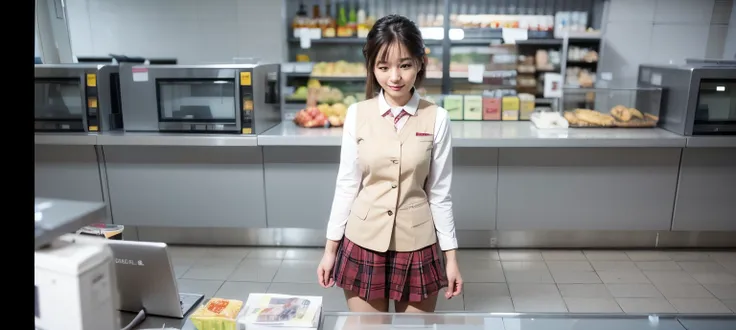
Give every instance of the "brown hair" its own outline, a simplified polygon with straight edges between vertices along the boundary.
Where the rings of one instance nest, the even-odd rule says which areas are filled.
[[[374,68],[379,56],[385,59],[388,54],[388,46],[398,42],[404,45],[410,53],[410,56],[416,60],[419,66],[419,70],[416,77],[415,86],[420,86],[426,76],[426,72],[424,64],[425,48],[424,42],[420,31],[415,23],[406,17],[392,14],[381,18],[377,20],[367,36],[367,41],[363,48],[363,52],[367,74],[366,89],[366,100],[375,97],[380,89],[380,86],[374,74]]]

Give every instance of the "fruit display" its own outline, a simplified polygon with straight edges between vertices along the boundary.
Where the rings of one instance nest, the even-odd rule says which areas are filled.
[[[319,62],[314,64],[311,75],[318,77],[362,77],[366,76],[365,64],[358,62],[353,63],[345,61],[338,61],[336,62]]]
[[[612,108],[607,115],[598,111],[587,109],[576,109],[572,111],[565,111],[563,115],[568,122],[570,127],[655,127],[658,121],[658,117],[650,114],[645,114],[634,108],[629,108],[622,105],[617,105]]]
[[[307,128],[330,127],[339,127],[343,126],[347,109],[347,105],[340,103],[336,103],[331,105],[323,103],[315,107],[308,107],[299,111],[294,118],[294,122],[299,126]]]

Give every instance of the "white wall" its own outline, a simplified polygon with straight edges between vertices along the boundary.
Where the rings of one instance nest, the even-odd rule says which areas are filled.
[[[283,1],[279,0],[73,0],[66,0],[73,54],[77,56],[105,56],[111,53],[147,57],[176,57],[181,64],[190,64],[224,62],[229,63],[235,57],[256,57],[266,61],[279,62],[286,56],[285,45],[285,25],[282,15]]]
[[[608,0],[608,15],[604,18],[605,38],[599,72],[613,72],[613,85],[630,86],[635,84],[639,64],[684,63],[685,58],[719,58],[723,52],[733,0]]]

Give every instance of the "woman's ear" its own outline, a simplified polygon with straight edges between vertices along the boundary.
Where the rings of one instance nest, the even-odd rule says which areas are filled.
[[[428,63],[428,56],[426,55],[424,55],[422,59],[421,71],[422,70],[423,70],[427,67]]]

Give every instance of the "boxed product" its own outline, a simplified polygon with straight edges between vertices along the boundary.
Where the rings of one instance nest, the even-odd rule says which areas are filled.
[[[238,330],[270,329],[277,328],[286,328],[294,330],[298,330],[317,329],[322,309],[322,297],[316,296],[296,296],[280,294],[250,294],[244,308],[244,312],[238,319]]]
[[[237,330],[237,319],[243,307],[243,301],[233,299],[211,298],[208,302],[200,306],[189,318],[198,330]]]

